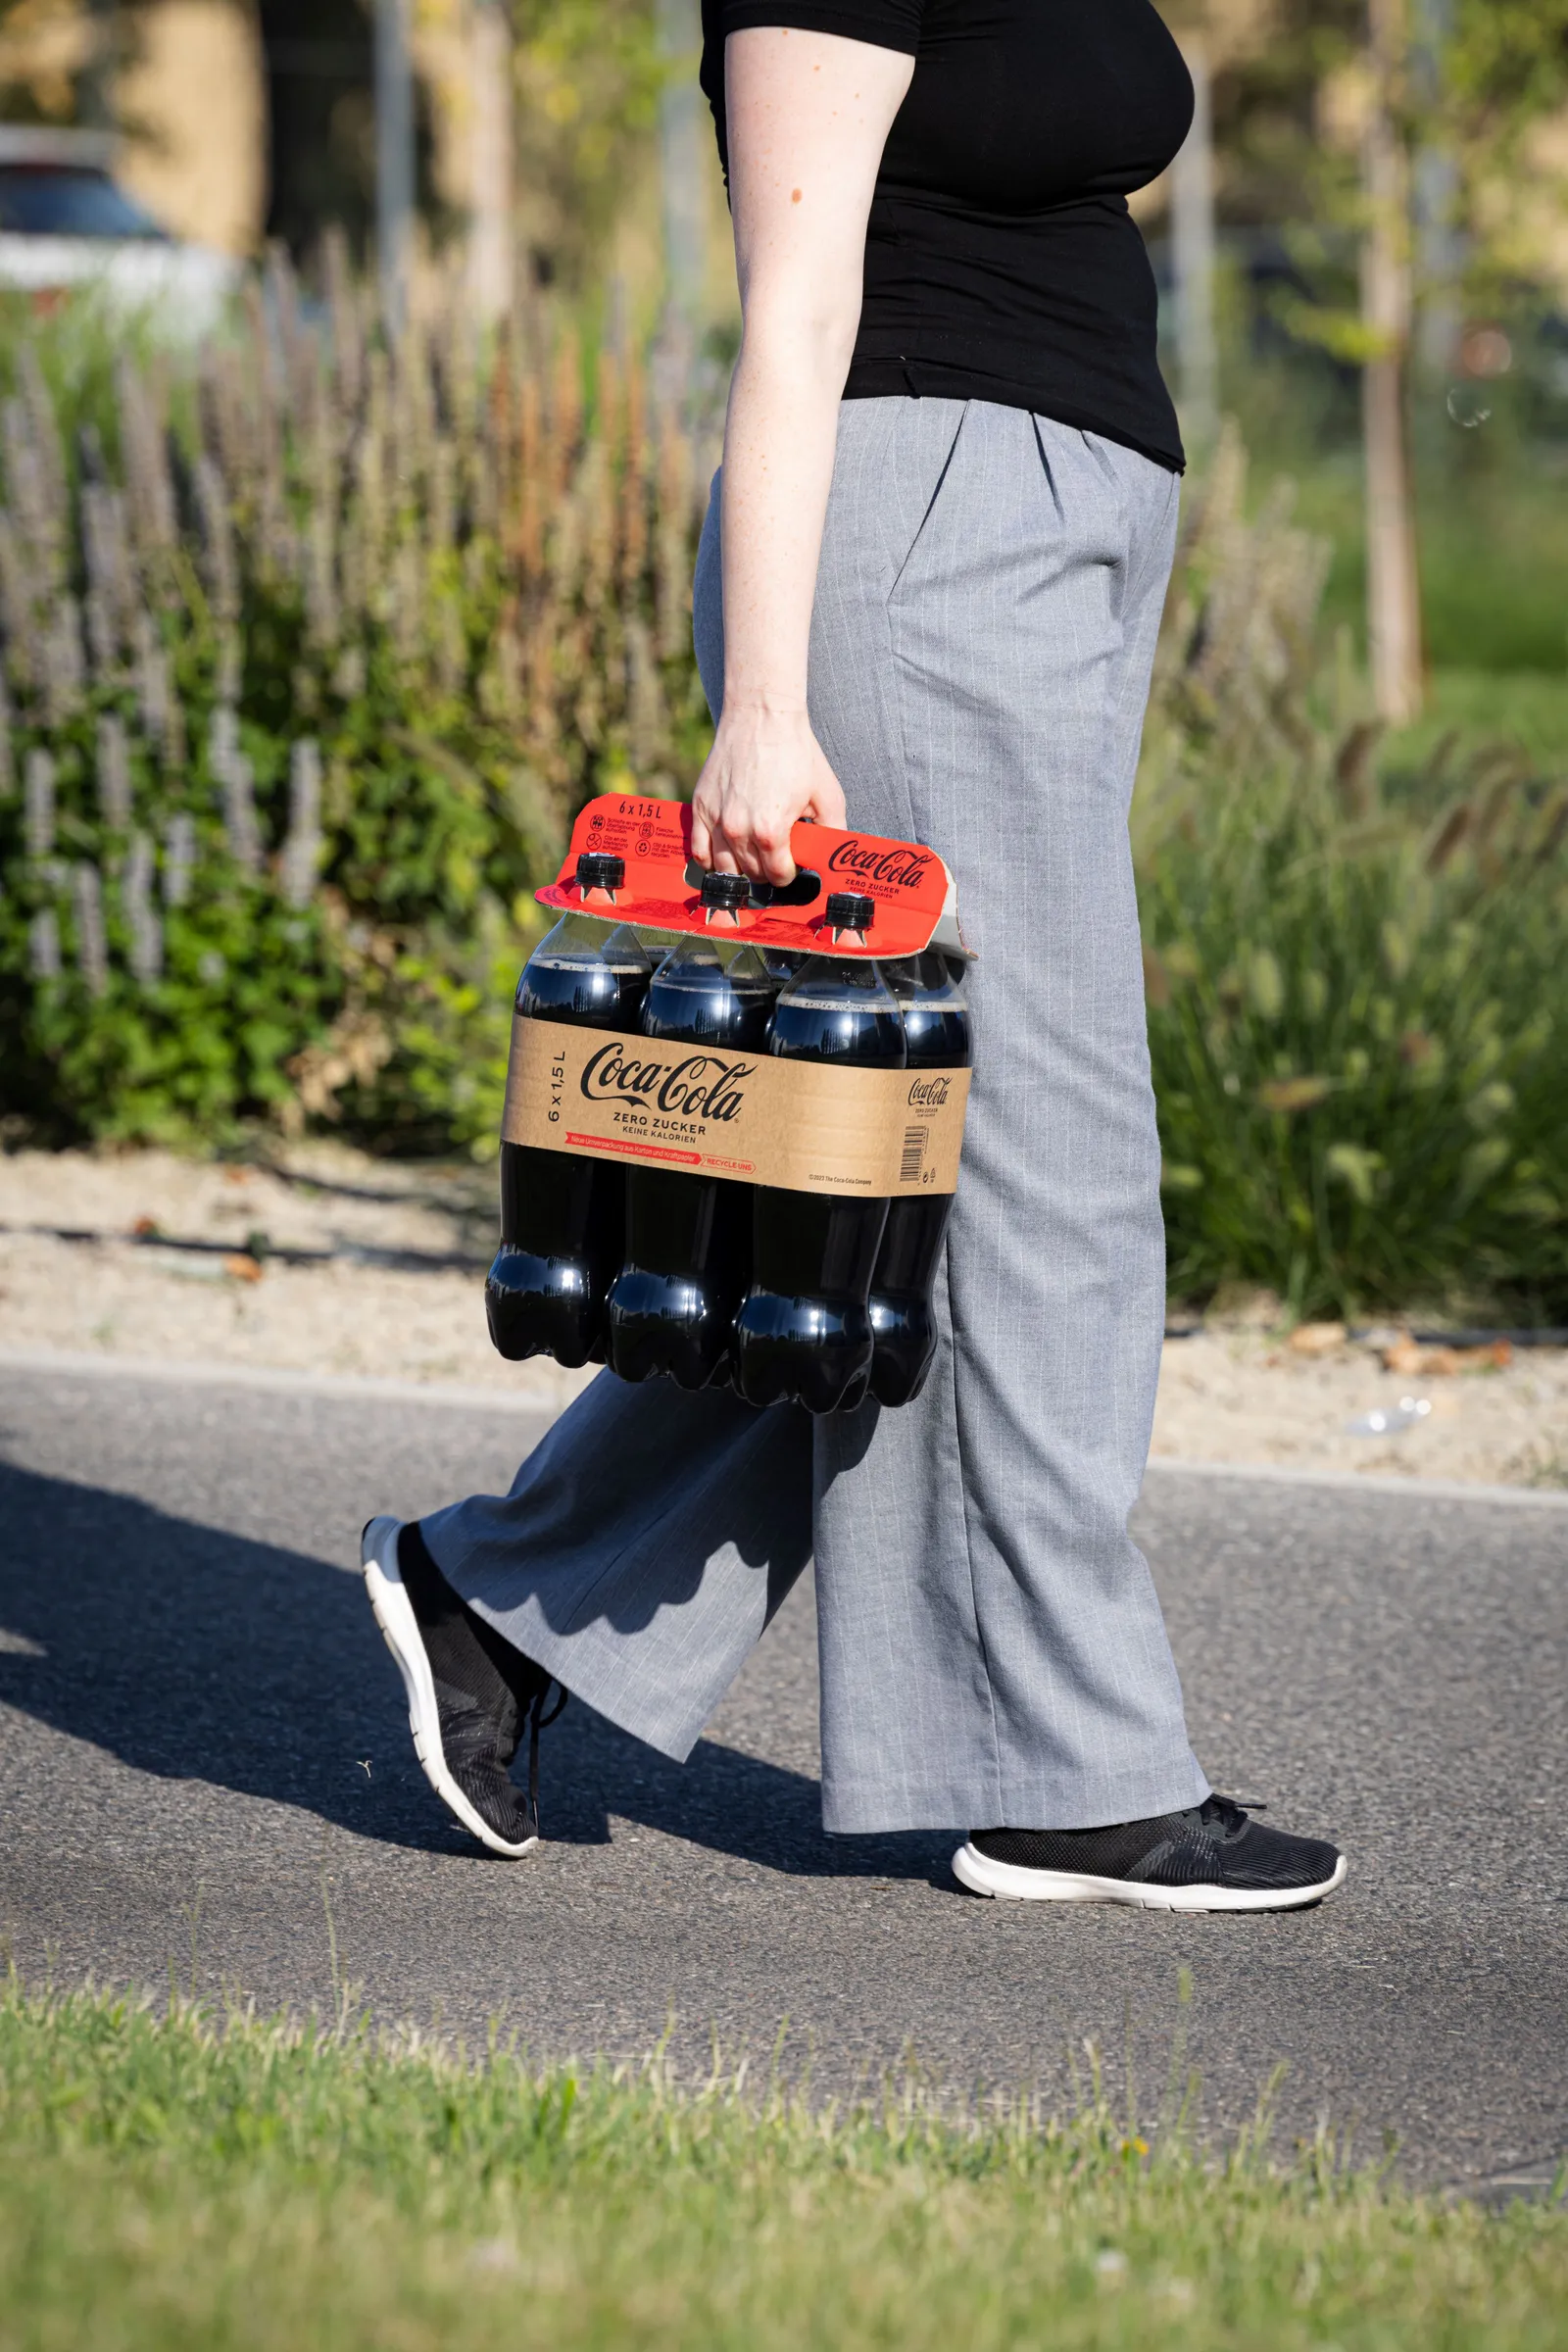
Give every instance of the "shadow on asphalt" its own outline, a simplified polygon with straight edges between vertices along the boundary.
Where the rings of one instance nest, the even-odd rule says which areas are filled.
[[[130,1496],[0,1465],[0,1521],[6,1544],[0,1585],[0,1700],[154,1777],[204,1784],[303,1810],[381,1843],[486,1859],[444,1815],[413,1759],[400,1686],[356,1578],[325,1561],[165,1513]],[[546,1738],[542,1753],[543,1822],[552,1843],[608,1844],[613,1816],[755,1865],[796,1876],[946,1880],[934,1866],[931,1834],[837,1841],[822,1833],[816,1781],[705,1739],[685,1767],[675,1766],[577,1704]]]

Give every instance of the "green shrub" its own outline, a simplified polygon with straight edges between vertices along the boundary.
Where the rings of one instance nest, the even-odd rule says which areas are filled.
[[[689,786],[707,738],[686,615],[697,492],[686,389],[660,352],[661,398],[651,403],[642,362],[600,355],[588,402],[577,341],[520,319],[484,355],[461,312],[429,323],[389,353],[367,330],[365,301],[337,263],[323,318],[308,325],[281,267],[187,382],[156,360],[85,365],[54,392],[34,341],[21,341],[1,417],[0,604],[6,694],[0,719],[0,1094],[14,1122],[42,1137],[220,1141],[248,1121],[342,1115],[382,1146],[489,1140],[510,976],[533,928],[532,888],[552,869],[580,801],[635,773],[644,791]]]
[[[1457,764],[1451,738],[1411,775],[1375,766],[1375,731],[1355,719],[1310,626],[1324,568],[1322,548],[1291,529],[1281,505],[1244,520],[1240,452],[1228,444],[1192,514],[1156,678],[1138,829],[1153,1072],[1160,1116],[1172,1288],[1196,1298],[1238,1277],[1275,1288],[1297,1312],[1504,1302],[1520,1317],[1568,1320],[1568,793],[1517,755],[1493,748]]]
[[[1217,810],[1208,835],[1167,843],[1145,889],[1152,1053],[1160,1110],[1172,1286],[1199,1296],[1239,1275],[1276,1288],[1298,1313],[1510,1296],[1556,1321],[1568,1298],[1568,970],[1562,953],[1568,885],[1541,852],[1562,825],[1563,807],[1530,814],[1517,863],[1492,885],[1456,859],[1434,870],[1414,845],[1357,847],[1309,790]]]

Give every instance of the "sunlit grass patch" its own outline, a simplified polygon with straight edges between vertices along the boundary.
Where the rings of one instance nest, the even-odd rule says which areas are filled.
[[[776,2082],[677,2085],[663,2065],[535,2068],[506,2049],[452,2053],[358,2028],[323,2029],[90,1994],[31,1996],[14,1982],[0,2002],[0,2342],[23,2351],[206,2347],[317,2348],[475,2346],[1182,2346],[1531,2348],[1557,2344],[1568,2288],[1568,2216],[1524,2204],[1499,2212],[1403,2193],[1381,2170],[1349,2170],[1326,2138],[1276,2160],[1257,2130],[1218,2156],[1196,2146],[1174,2097],[1152,2125],[1117,2112],[1093,2080],[1065,2117],[1025,2098],[955,2108],[911,2076],[853,2104],[813,2104]]]

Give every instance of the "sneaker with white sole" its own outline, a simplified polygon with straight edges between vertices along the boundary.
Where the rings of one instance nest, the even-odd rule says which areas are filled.
[[[1345,1856],[1328,1841],[1298,1837],[1254,1822],[1243,1803],[1212,1794],[1200,1806],[1166,1816],[1088,1830],[1047,1831],[1004,1829],[973,1833],[952,1860],[955,1877],[973,1893],[1006,1899],[1107,1903],[1179,1912],[1258,1912],[1302,1907],[1318,1902],[1342,1883],[1348,1870]]]
[[[404,1681],[416,1752],[433,1789],[460,1823],[493,1852],[514,1859],[538,1844],[538,1738],[542,1726],[555,1720],[567,1700],[564,1690],[549,1714],[544,1712],[553,1678],[510,1645],[464,1602],[433,1562],[416,1526],[383,1516],[369,1520],[362,1534],[362,1567],[374,1615]],[[526,1794],[513,1784],[509,1770],[526,1728],[529,1733],[529,1783]]]

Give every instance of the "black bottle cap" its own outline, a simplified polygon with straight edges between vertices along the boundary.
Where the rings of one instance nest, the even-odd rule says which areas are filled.
[[[575,883],[584,892],[594,889],[614,890],[625,882],[625,860],[617,855],[602,852],[589,852],[579,856],[575,871]]]
[[[875,902],[870,896],[855,892],[836,892],[827,897],[824,912],[826,925],[835,930],[866,931],[874,921]]]
[[[707,872],[704,876],[701,888],[701,904],[706,907],[733,910],[749,905],[751,894],[749,879],[743,874],[724,872]]]

